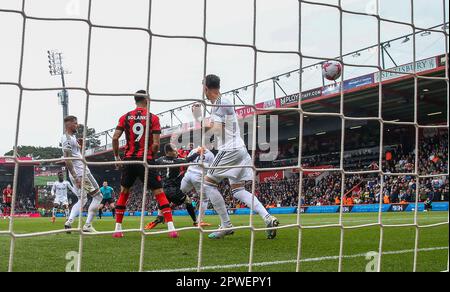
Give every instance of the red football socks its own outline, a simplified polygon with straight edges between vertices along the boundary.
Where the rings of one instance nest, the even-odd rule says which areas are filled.
[[[171,210],[169,201],[168,201],[166,196],[164,192],[157,195],[155,196],[156,200],[157,200],[166,222],[173,222],[172,214],[172,210]]]
[[[120,193],[120,196],[115,209],[116,209],[116,223],[118,223],[122,224],[124,215],[126,208],[127,202],[130,194],[128,193]]]

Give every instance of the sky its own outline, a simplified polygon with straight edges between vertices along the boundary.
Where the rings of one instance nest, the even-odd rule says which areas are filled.
[[[146,31],[93,28],[91,42],[91,61],[87,65],[89,27],[85,22],[26,20],[22,75],[20,71],[22,28],[23,20],[21,14],[0,12],[0,82],[20,82],[24,88],[53,88],[61,86],[60,76],[49,76],[47,50],[62,51],[64,68],[72,73],[66,76],[67,86],[86,88],[95,93],[132,93],[150,84],[151,97],[162,101],[151,103],[152,112],[159,113],[187,104],[186,99],[201,99],[205,42],[195,39],[170,39],[153,36],[151,51],[149,47],[149,35]],[[303,66],[340,55],[340,14],[338,9],[302,3],[301,25],[299,25],[299,2],[295,0],[257,0],[256,21],[256,47],[261,50],[291,52],[298,52],[300,42],[303,55],[322,59],[303,58]],[[58,146],[62,132],[62,109],[58,102],[57,91],[35,91],[25,90],[23,96],[18,145]],[[253,0],[207,0],[207,19],[206,38],[211,42],[253,45]],[[154,34],[178,36],[203,36],[203,0],[152,0],[151,30]],[[254,51],[250,48],[208,45],[206,71],[221,76],[223,90],[228,91],[254,82]],[[147,28],[149,20],[149,0],[92,0],[92,23],[99,25]],[[99,132],[114,128],[120,116],[134,107],[133,98],[125,96],[90,96],[87,124]],[[342,23],[342,48],[343,54],[377,44],[377,18],[344,13]],[[0,85],[0,155],[12,149],[14,144],[20,91],[17,86]],[[26,0],[25,11],[28,16],[56,18],[87,19],[88,0]],[[286,53],[282,54],[257,53],[257,81],[300,68],[300,57],[296,54]],[[414,0],[414,22],[417,27],[426,28],[444,23],[443,0]],[[411,0],[379,0],[379,13],[382,18],[411,23]],[[418,36],[416,44],[417,60],[444,53],[445,36],[439,32],[424,37]],[[84,122],[86,105],[85,91],[69,91],[70,99],[69,112]],[[391,44],[390,52],[398,64],[413,62],[413,42]],[[412,27],[383,21],[381,25],[381,37],[383,41],[412,33]],[[375,13],[376,0],[341,0],[342,9],[365,13]],[[346,58],[345,63],[369,66],[377,65],[378,50],[362,51],[360,56]],[[303,72],[302,86],[303,90],[321,87],[321,69],[314,69]],[[280,79],[280,84],[287,94],[299,92],[299,73]],[[256,103],[274,98],[272,82],[266,82],[256,88]],[[360,68],[346,65],[345,79],[373,72],[373,68]],[[22,0],[0,0],[0,9],[20,10]],[[189,109],[175,112],[184,123],[192,120]],[[251,104],[253,99],[253,87],[246,92],[239,92],[245,103]],[[163,126],[171,124],[169,114],[160,118]],[[313,1],[338,5],[337,0]],[[150,77],[147,69],[149,52],[151,56]],[[277,91],[278,98],[284,95],[281,91]],[[85,81],[89,67],[89,79]],[[387,67],[395,67],[388,62]]]

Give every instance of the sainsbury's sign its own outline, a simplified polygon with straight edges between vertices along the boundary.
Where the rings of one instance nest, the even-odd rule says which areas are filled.
[[[381,81],[391,80],[403,77],[409,74],[414,74],[414,63],[410,63],[405,65],[404,65],[390,69],[388,70],[394,72],[382,72],[381,77]],[[437,68],[437,57],[430,58],[416,62],[416,72],[420,73],[425,71],[432,70]],[[376,83],[380,82],[380,72],[375,73],[375,81]]]

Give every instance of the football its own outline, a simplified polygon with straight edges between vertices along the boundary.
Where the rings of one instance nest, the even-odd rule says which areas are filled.
[[[342,73],[342,65],[340,62],[336,61],[326,61],[322,66],[322,73],[324,78],[331,81],[335,81],[341,77]]]

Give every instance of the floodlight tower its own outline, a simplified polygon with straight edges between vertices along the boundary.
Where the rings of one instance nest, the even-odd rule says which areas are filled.
[[[63,109],[63,119],[68,115],[69,107],[68,109],[69,103],[69,96],[67,90],[64,88],[66,87],[65,80],[65,74],[71,74],[71,72],[65,70],[63,66],[62,58],[63,53],[56,51],[51,50],[47,51],[48,55],[49,65],[49,72],[51,76],[56,76],[60,75],[61,77],[63,90],[57,93],[59,100],[61,105]],[[64,124],[63,126],[63,132],[64,130]]]

